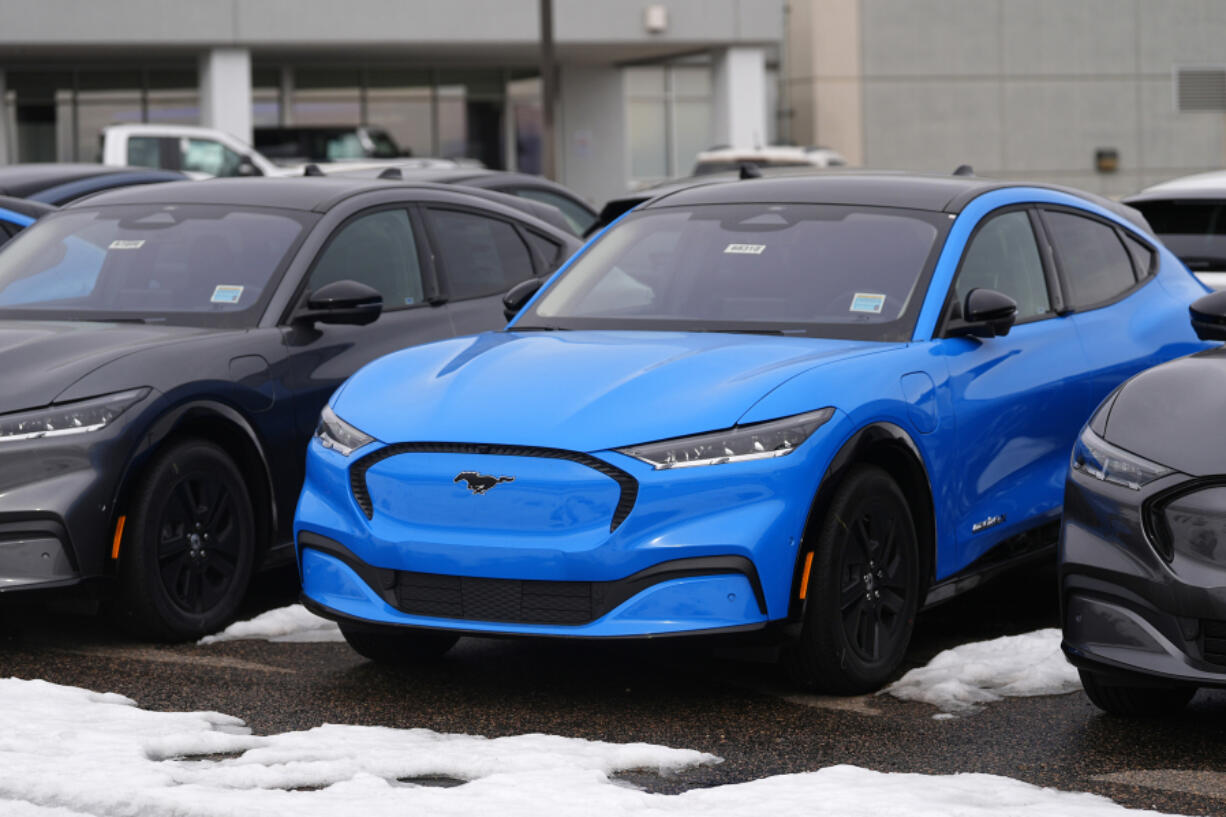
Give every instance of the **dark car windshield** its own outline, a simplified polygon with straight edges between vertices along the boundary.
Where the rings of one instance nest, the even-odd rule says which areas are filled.
[[[888,208],[798,204],[738,204],[651,209],[629,216],[580,257],[513,328],[784,332],[821,337],[885,340],[908,340],[949,218],[941,213]]]
[[[1141,211],[1159,237],[1192,270],[1226,270],[1226,202],[1213,200],[1156,200],[1131,203],[1131,206]]]
[[[304,230],[306,215],[288,211],[243,209],[227,206],[157,204],[69,210],[44,218],[9,243],[0,254],[0,318],[107,319],[158,321],[173,324],[216,326],[242,326],[252,324]]]

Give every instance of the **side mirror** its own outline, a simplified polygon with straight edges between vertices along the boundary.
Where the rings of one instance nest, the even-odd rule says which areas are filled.
[[[370,324],[378,318],[382,311],[383,301],[381,294],[370,286],[353,280],[339,280],[323,286],[308,296],[307,309],[296,314],[294,318],[295,322],[362,325]]]
[[[250,158],[244,155],[237,169],[237,175],[241,177],[249,177],[262,176],[263,174]]]
[[[544,280],[540,278],[533,278],[524,281],[511,288],[503,297],[504,314],[507,320],[513,319],[543,285]]]
[[[952,335],[967,335],[986,338],[1008,335],[1016,318],[1017,304],[1012,298],[995,290],[978,288],[972,290],[967,294],[963,307],[963,316],[961,321],[950,330]]]
[[[1190,318],[1192,326],[1200,339],[1208,341],[1212,340],[1226,341],[1226,289],[1206,295],[1193,302],[1189,307]]]

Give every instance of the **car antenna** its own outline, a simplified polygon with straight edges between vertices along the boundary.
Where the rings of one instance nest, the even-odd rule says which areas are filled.
[[[303,170],[303,176],[323,176],[326,174],[315,164],[306,164]]]
[[[400,168],[392,167],[388,167],[378,174],[377,178],[382,179],[403,180],[403,174]]]
[[[973,167],[968,164],[960,164],[953,172],[952,176],[973,176],[975,175]]]
[[[754,162],[741,162],[739,169],[739,176],[740,180],[759,178],[763,175],[759,167]]]

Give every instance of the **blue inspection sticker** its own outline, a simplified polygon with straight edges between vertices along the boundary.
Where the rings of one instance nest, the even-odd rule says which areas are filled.
[[[854,293],[850,309],[853,312],[878,314],[882,312],[886,296],[884,294],[870,293]]]
[[[210,299],[212,303],[227,304],[237,304],[241,297],[244,287],[240,285],[217,285]]]

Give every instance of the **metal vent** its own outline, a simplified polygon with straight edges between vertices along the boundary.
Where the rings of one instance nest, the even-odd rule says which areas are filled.
[[[1210,620],[1202,620],[1201,644],[1204,658],[1208,662],[1220,665],[1226,665],[1226,621]]]
[[[1175,75],[1177,110],[1181,112],[1189,111],[1226,111],[1226,67],[1201,68],[1176,68]]]

